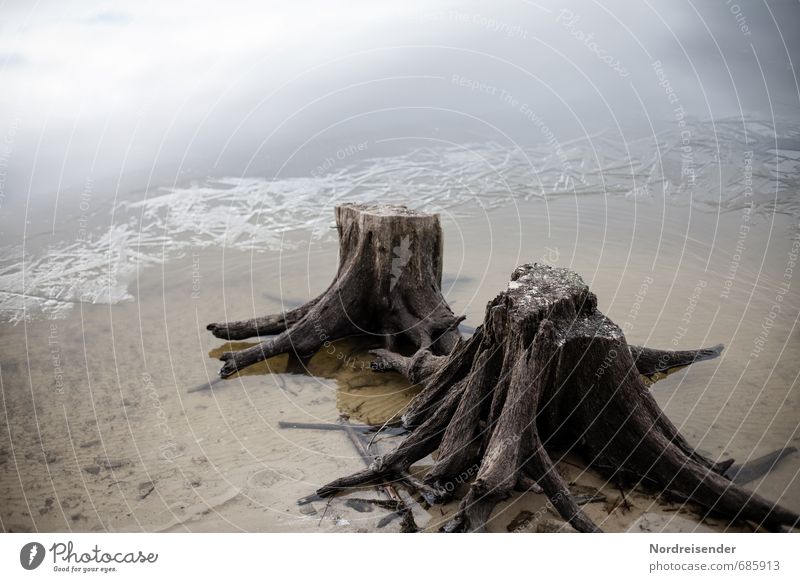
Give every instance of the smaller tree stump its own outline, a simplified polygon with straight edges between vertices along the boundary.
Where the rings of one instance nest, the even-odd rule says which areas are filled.
[[[338,272],[333,282],[323,294],[302,306],[284,313],[240,321],[208,324],[207,328],[217,337],[229,340],[238,340],[256,336],[275,336],[244,350],[223,353],[219,358],[225,362],[219,373],[223,379],[252,364],[282,353],[293,353],[305,359],[334,340],[353,335],[372,335],[383,345],[394,351],[415,352],[422,347],[434,354],[448,354],[459,338],[458,324],[464,319],[454,315],[441,293],[443,239],[438,215],[413,211],[404,206],[380,204],[343,204],[335,210],[340,246]]]

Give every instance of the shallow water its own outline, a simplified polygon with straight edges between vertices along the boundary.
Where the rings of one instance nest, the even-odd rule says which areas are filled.
[[[343,432],[280,428],[279,421],[335,423],[343,412],[354,422],[380,422],[400,410],[414,391],[398,377],[361,369],[365,355],[349,342],[338,347],[344,361],[320,355],[309,366],[314,375],[295,373],[285,357],[242,376],[196,391],[215,376],[222,343],[204,329],[207,322],[242,318],[292,307],[322,292],[336,272],[331,205],[349,199],[413,200],[415,206],[441,211],[445,237],[445,293],[455,312],[467,315],[466,326],[480,325],[486,302],[503,289],[514,266],[526,262],[544,262],[577,270],[598,296],[601,309],[622,326],[630,343],[666,348],[726,344],[724,356],[669,376],[652,387],[657,399],[691,442],[710,455],[742,461],[784,446],[800,446],[798,377],[800,297],[791,277],[800,229],[796,194],[798,149],[787,133],[778,166],[775,153],[759,148],[750,161],[735,135],[729,136],[724,177],[713,176],[713,159],[690,185],[678,166],[649,162],[646,153],[636,154],[636,171],[624,170],[610,189],[611,162],[626,156],[606,143],[603,159],[593,160],[580,147],[566,159],[544,156],[526,174],[521,156],[490,143],[456,152],[417,150],[396,158],[368,158],[319,178],[235,181],[192,186],[114,205],[112,229],[96,225],[89,240],[75,240],[75,222],[26,241],[24,269],[18,255],[5,254],[1,379],[4,411],[0,419],[0,516],[4,530],[98,530],[397,531],[399,519],[379,528],[385,509],[348,506],[343,498],[300,508],[295,501],[326,481],[363,467],[363,462]],[[800,510],[800,455],[794,454],[751,488],[795,510]],[[630,511],[592,504],[590,514],[609,530],[624,530],[641,513],[676,509],[637,493]],[[502,531],[519,512],[542,503],[538,496],[516,496],[499,507],[490,528]],[[563,465],[579,482],[616,492],[593,476]],[[433,528],[444,516],[416,508],[418,523]],[[398,441],[391,437],[377,443],[377,451]],[[491,160],[483,169],[474,156]]]
[[[75,216],[53,213],[51,231],[29,232],[2,246],[0,265],[0,320],[15,322],[38,314],[53,315],[72,309],[77,301],[112,304],[133,298],[130,284],[141,268],[163,265],[179,257],[207,249],[228,249],[256,253],[302,248],[310,241],[332,240],[332,207],[343,201],[410,203],[414,208],[462,217],[535,200],[550,201],[588,196],[617,197],[651,204],[688,206],[711,213],[740,212],[761,216],[780,214],[800,219],[800,125],[795,122],[770,123],[756,120],[725,119],[713,121],[688,120],[685,127],[634,140],[608,131],[563,143],[552,140],[532,147],[486,142],[455,145],[426,140],[364,140],[362,149],[341,149],[302,175],[266,178],[224,178],[153,190],[112,200],[79,198]]]

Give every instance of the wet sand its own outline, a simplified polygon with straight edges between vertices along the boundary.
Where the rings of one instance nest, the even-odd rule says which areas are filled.
[[[0,422],[0,526],[7,531],[400,531],[398,518],[379,528],[388,511],[368,504],[349,503],[345,497],[298,507],[296,500],[333,478],[362,468],[363,461],[342,432],[280,428],[279,421],[333,423],[344,413],[354,422],[379,422],[399,411],[415,391],[399,377],[361,369],[364,354],[352,342],[336,347],[342,359],[320,353],[309,367],[314,374],[294,373],[285,357],[205,390],[192,390],[214,378],[220,363],[212,357],[224,345],[204,329],[211,320],[239,319],[291,307],[323,291],[335,273],[337,248],[333,239],[313,240],[301,231],[294,234],[296,249],[282,253],[200,248],[166,264],[137,269],[130,300],[111,305],[81,303],[54,319],[40,317],[15,325],[3,323],[0,337],[3,408]],[[800,304],[797,289],[781,289],[797,224],[784,215],[755,215],[742,244],[743,212],[705,213],[685,206],[586,196],[547,201],[527,200],[482,212],[478,205],[463,205],[442,214],[445,237],[445,290],[454,311],[466,314],[468,327],[480,324],[486,302],[504,287],[514,266],[535,260],[578,270],[599,298],[600,308],[625,329],[629,342],[663,348],[726,344],[723,357],[674,374],[652,386],[658,401],[692,444],[714,457],[743,461],[785,446],[799,446],[800,397],[797,382],[800,347],[796,325]],[[578,459],[565,459],[559,468],[580,487],[599,489],[606,499],[588,504],[587,511],[607,532],[639,528],[644,513],[652,530],[741,530],[712,519],[702,524],[691,511],[642,492],[623,493],[582,468]],[[543,495],[516,495],[497,507],[490,530],[536,531],[559,525],[555,515],[543,509]],[[800,455],[794,453],[768,475],[747,487],[800,512]],[[456,506],[426,510],[414,505],[417,524],[433,531]],[[393,437],[380,441],[377,451],[399,441]],[[352,497],[378,497],[373,490]]]

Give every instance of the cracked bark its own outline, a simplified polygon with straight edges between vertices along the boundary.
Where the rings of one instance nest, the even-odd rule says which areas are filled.
[[[438,449],[438,458],[423,481],[431,489],[434,503],[448,499],[453,489],[450,485],[471,466],[478,471],[454,518],[443,528],[446,532],[483,530],[494,506],[514,490],[539,484],[561,516],[580,532],[600,531],[575,501],[548,451],[555,449],[575,451],[609,479],[644,484],[677,494],[712,513],[734,519],[746,519],[773,531],[798,524],[798,515],[738,486],[724,476],[732,461],[716,462],[695,451],[662,412],[641,377],[719,355],[721,347],[673,352],[628,346],[621,329],[597,309],[597,299],[575,272],[538,265],[525,265],[515,269],[508,288],[487,305],[484,322],[470,339],[459,341],[450,354],[443,356],[423,352],[407,357],[385,350],[375,351],[377,369],[395,369],[424,386],[403,417],[404,426],[413,430],[399,447],[359,473],[336,480],[317,491],[322,497],[387,478],[402,479],[412,464]]]
[[[255,346],[242,350],[224,353],[219,357],[225,362],[219,373],[223,379],[250,365],[279,354],[292,353],[303,359],[309,357],[329,342],[352,335],[371,335],[392,351],[412,353],[422,348],[439,355],[449,353],[460,337],[458,325],[463,319],[454,315],[441,293],[442,265],[442,233],[438,215],[413,211],[403,206],[372,204],[344,204],[335,209],[340,248],[338,272],[333,282],[323,294],[304,305],[281,314],[263,316],[248,320],[209,324],[207,328],[217,337],[228,340],[238,340],[256,336],[271,336]]]

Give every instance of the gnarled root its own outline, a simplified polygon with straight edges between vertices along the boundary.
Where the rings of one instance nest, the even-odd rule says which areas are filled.
[[[379,352],[378,362],[423,383],[423,389],[404,414],[404,424],[413,430],[399,448],[375,462],[369,469],[319,488],[318,494],[324,496],[389,477],[401,479],[409,467],[438,448],[438,458],[423,480],[443,501],[464,473],[475,476],[453,519],[443,528],[447,531],[476,531],[484,528],[496,503],[524,484],[529,487],[534,480],[546,493],[552,506],[579,532],[600,531],[579,507],[548,453],[548,447],[574,451],[609,478],[646,484],[675,494],[718,515],[750,521],[772,530],[797,525],[799,516],[741,488],[724,476],[731,462],[719,463],[694,451],[660,409],[639,375],[644,371],[658,371],[718,354],[720,349],[678,352],[664,352],[628,346],[619,327],[597,310],[597,300],[578,275],[567,270],[527,264],[515,270],[509,288],[488,304],[484,323],[469,340],[460,341],[446,358],[424,353],[409,358],[387,352]]]
[[[433,354],[448,354],[460,338],[458,325],[463,319],[454,315],[441,294],[442,262],[442,234],[438,215],[420,213],[396,205],[345,204],[336,208],[336,219],[340,237],[340,263],[336,279],[321,296],[300,307],[281,314],[264,316],[249,320],[210,324],[206,327],[216,336],[230,341],[256,336],[274,336],[249,349],[225,353],[220,357],[225,363],[219,372],[221,377],[227,377],[248,366],[278,354],[293,353],[302,358],[309,357],[322,347],[339,338],[359,334],[371,335],[393,351],[427,349]]]
[[[651,376],[655,374],[668,372],[674,369],[689,365],[695,362],[719,357],[724,349],[722,343],[712,347],[693,350],[661,350],[636,346],[629,346],[632,357],[640,374],[644,376]]]

